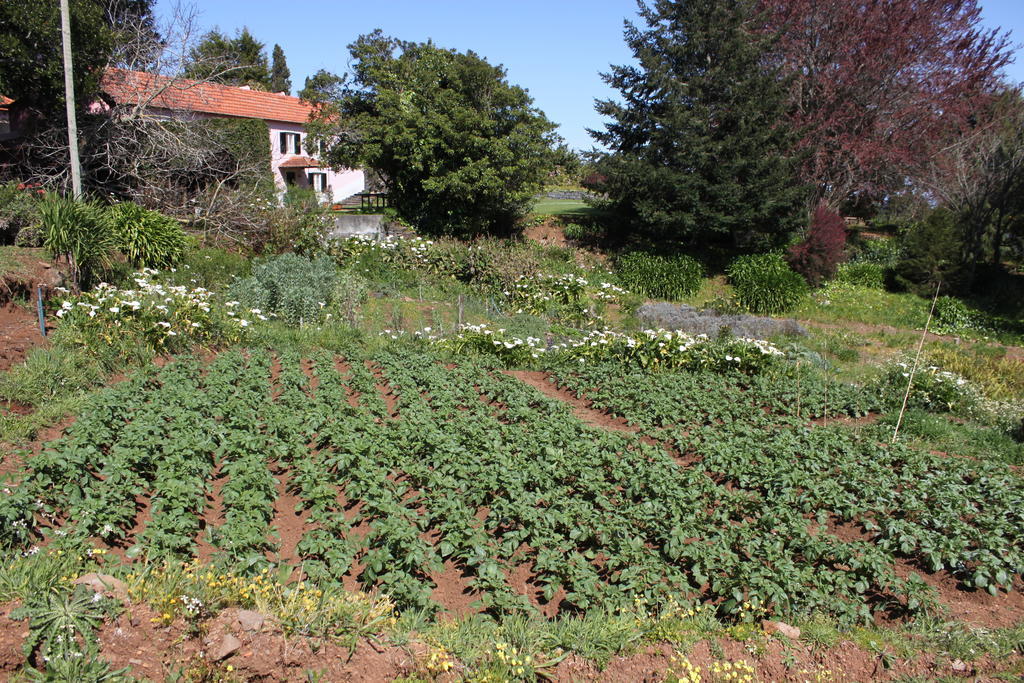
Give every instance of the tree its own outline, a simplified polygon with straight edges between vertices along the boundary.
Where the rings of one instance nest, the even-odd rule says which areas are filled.
[[[640,2],[640,15],[648,26],[643,31],[627,21],[624,37],[639,64],[613,67],[602,78],[621,93],[622,101],[597,101],[597,111],[611,119],[603,131],[591,131],[591,135],[610,150],[598,158],[598,170],[611,207],[633,231],[651,238],[694,243],[715,242],[757,250],[781,244],[803,221],[805,192],[796,179],[796,160],[790,152],[796,138],[783,121],[786,91],[777,73],[761,64],[768,40],[753,33],[750,3],[745,0],[656,0],[652,6]]]
[[[844,0],[838,3],[815,0],[760,0],[766,33],[779,36],[772,50],[772,62],[792,79],[788,113],[795,128],[803,132],[799,147],[809,153],[802,169],[803,179],[814,186],[813,202],[823,198],[833,209],[856,194],[877,199],[903,186],[909,170],[935,152],[935,140],[944,138],[947,131],[962,127],[976,98],[991,90],[1002,67],[1011,59],[1006,34],[980,29],[980,10],[976,0]]]
[[[15,100],[20,108],[32,111],[35,117],[42,119],[64,115],[64,87],[59,2],[0,2],[0,93]],[[91,101],[98,92],[99,79],[113,49],[113,33],[106,19],[107,2],[99,0],[71,0],[70,5],[75,94],[79,103]]]
[[[240,86],[247,85],[258,90],[271,90],[271,74],[263,44],[255,39],[247,28],[243,28],[234,38],[230,38],[216,29],[209,31],[190,52],[190,58],[185,67],[185,76],[192,79],[205,80]]]
[[[846,234],[845,224],[841,216],[822,203],[816,209],[806,235],[802,241],[790,248],[787,257],[788,264],[805,279],[813,288],[835,275],[838,266],[845,256]]]
[[[552,123],[535,107],[525,90],[507,83],[503,67],[493,66],[472,52],[461,53],[426,43],[402,42],[377,32],[362,36],[351,45],[352,73],[343,85],[327,77],[320,79],[321,90],[306,88],[302,92],[322,102],[311,128],[313,146],[321,148],[331,166],[368,167],[381,173],[393,206],[405,220],[430,233],[467,235],[511,232],[551,167]]]
[[[273,92],[283,92],[290,95],[291,89],[290,70],[287,65],[284,52],[280,45],[275,44],[272,53],[272,62],[270,78],[270,90]]]
[[[966,127],[944,141],[942,147],[930,156],[918,175],[930,195],[958,214],[964,233],[964,249],[961,260],[967,267],[967,279],[972,283],[976,266],[983,264],[1000,265],[1006,241],[1024,239],[1021,219],[1024,215],[1024,99],[1019,88],[1005,87],[993,97],[982,99]]]

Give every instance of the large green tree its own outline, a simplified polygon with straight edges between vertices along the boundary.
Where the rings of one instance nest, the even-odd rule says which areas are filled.
[[[271,73],[265,50],[265,45],[254,37],[246,27],[231,38],[217,29],[209,31],[190,53],[188,62],[185,66],[185,76],[189,78],[212,81],[232,85],[247,85],[256,89],[271,90]]]
[[[512,231],[552,166],[553,124],[539,111],[526,91],[507,82],[505,71],[471,52],[461,53],[428,43],[410,43],[386,37],[378,30],[350,44],[352,73],[335,97],[323,98],[324,90],[308,93],[324,100],[314,131],[314,144],[320,143],[331,165],[374,168],[384,178],[392,203],[402,217],[420,229],[437,234],[498,234]]]
[[[0,1],[0,94],[16,100],[19,106],[34,111],[36,115],[45,118],[64,115],[64,87],[60,11],[58,2],[26,2]],[[103,0],[70,0],[71,37],[76,100],[80,103],[92,100],[98,92],[99,78],[111,54],[114,44],[114,34],[108,21],[108,7],[113,3]]]
[[[748,0],[657,0],[649,5],[640,0],[639,7],[645,29],[626,22],[625,39],[636,59],[636,65],[613,66],[603,79],[621,93],[621,100],[598,101],[597,111],[610,119],[603,131],[591,131],[592,136],[608,150],[598,160],[609,205],[620,217],[619,225],[650,238],[690,244],[716,243],[756,250],[779,245],[806,220],[806,191],[797,179],[797,160],[793,156],[795,134],[785,125],[786,87],[777,73],[765,65],[765,38],[753,32],[752,3]]]

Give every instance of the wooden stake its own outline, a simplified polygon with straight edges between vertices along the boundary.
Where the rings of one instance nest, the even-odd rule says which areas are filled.
[[[913,380],[918,366],[923,347],[931,320],[934,312],[941,284],[939,281],[933,299],[928,317],[918,346],[913,365],[909,374],[907,387],[891,442],[894,443],[898,435],[908,402]]]

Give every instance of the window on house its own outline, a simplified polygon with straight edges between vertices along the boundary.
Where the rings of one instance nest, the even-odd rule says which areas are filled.
[[[310,183],[313,189],[318,192],[327,192],[327,173],[314,172],[309,174]]]
[[[299,133],[281,132],[280,135],[280,152],[286,154],[301,154],[301,139]]]

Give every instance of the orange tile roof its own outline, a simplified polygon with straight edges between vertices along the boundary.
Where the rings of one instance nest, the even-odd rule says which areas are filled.
[[[145,104],[152,107],[208,113],[217,115],[295,123],[306,123],[313,108],[298,98],[276,93],[263,92],[239,87],[116,69],[107,69],[101,81],[101,89],[118,104],[129,105]]]
[[[321,163],[314,159],[304,156],[293,156],[278,165],[278,168],[309,168],[320,167]]]
[[[14,100],[0,94],[0,108],[5,108],[12,103]]]

